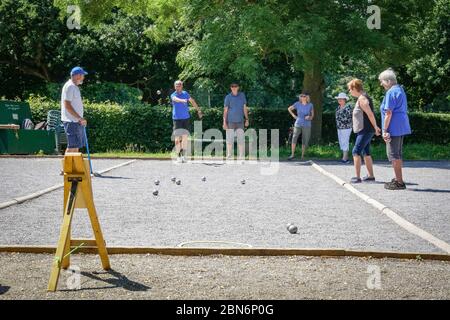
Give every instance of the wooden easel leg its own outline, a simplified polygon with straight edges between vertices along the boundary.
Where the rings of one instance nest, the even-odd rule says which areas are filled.
[[[61,264],[61,268],[65,270],[69,268],[70,266],[70,256],[68,253],[70,252],[71,248],[71,227],[69,226],[67,233],[67,238],[65,247],[63,255],[62,263]]]
[[[77,194],[78,185],[78,181],[72,181],[72,184],[67,203],[64,214],[63,223],[57,248],[54,260],[52,266],[50,277],[48,285],[48,291],[56,291],[58,281],[61,267],[66,248],[68,243],[70,248],[70,227],[72,219],[75,206],[75,202]]]
[[[83,193],[89,215],[92,227],[98,250],[101,259],[103,270],[109,270],[111,269],[108,255],[104,238],[101,229],[100,225],[93,200],[92,193],[86,185],[83,185],[82,188]]]

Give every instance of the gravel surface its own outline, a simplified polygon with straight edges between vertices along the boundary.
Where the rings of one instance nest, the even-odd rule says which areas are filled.
[[[57,292],[47,294],[46,289],[53,256],[49,255],[15,254],[0,254],[0,299],[254,299],[450,299],[450,262],[383,259],[288,257],[246,257],[224,256],[190,257],[147,255],[111,255],[112,272],[102,271],[97,255],[72,255],[72,268],[76,266],[81,273],[80,278],[68,271],[62,271]],[[81,290],[72,290],[77,283],[81,286]]]
[[[442,252],[438,248],[402,229],[378,211],[311,167],[292,163],[281,163],[277,175],[261,175],[261,165],[247,163],[243,165],[209,165],[198,163],[176,165],[169,161],[140,161],[108,173],[109,177],[93,179],[95,201],[106,240],[109,246],[176,246],[182,242],[197,241],[214,241],[237,242],[259,247],[344,248],[348,249],[420,252]],[[0,211],[0,244],[55,245],[59,234],[62,210],[62,189],[34,200],[5,209]],[[91,230],[86,214],[82,210],[74,216],[73,227],[74,237],[91,237]],[[434,212],[429,212],[424,223],[432,224],[431,220],[435,222],[435,228],[426,228],[431,233],[440,229],[441,217],[435,217]],[[286,229],[286,223],[293,223],[299,227],[299,234],[291,235]],[[183,181],[179,186],[169,181],[173,175]],[[157,188],[152,182],[158,178],[162,183]],[[151,192],[156,188],[160,191],[156,198]],[[373,184],[374,191],[383,187]],[[241,179],[246,179],[246,185],[241,184]],[[203,176],[207,178],[206,182],[200,181]],[[432,196],[430,192],[423,196]]]
[[[62,178],[59,174],[61,169],[61,159],[55,158],[45,158],[41,159],[37,158],[28,159],[24,158],[0,158],[0,177],[1,181],[0,194],[0,202],[4,202],[19,196],[24,196],[40,190],[45,189],[62,182]],[[108,168],[121,163],[126,162],[126,160],[92,160],[92,165],[96,171]]]
[[[389,163],[376,163],[374,169],[375,176],[379,182],[370,184],[359,184],[353,185],[359,190],[369,195],[376,200],[391,208],[404,218],[421,228],[427,230],[440,239],[450,243],[450,162],[407,162],[404,169],[404,178],[407,184],[407,190],[403,191],[391,191],[384,189],[384,182],[390,181],[394,175],[392,167]],[[345,181],[349,181],[354,174],[353,166],[345,166],[330,162],[318,162],[322,167],[328,171],[336,175]],[[362,169],[363,175],[366,174],[365,168]]]

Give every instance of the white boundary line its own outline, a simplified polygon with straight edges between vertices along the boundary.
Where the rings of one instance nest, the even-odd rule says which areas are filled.
[[[23,203],[23,202],[31,200],[39,197],[43,195],[59,189],[64,187],[64,183],[60,183],[45,189],[23,196],[14,198],[5,202],[0,203],[0,210],[14,205]],[[131,160],[109,168],[99,171],[97,172],[101,174],[102,174],[113,170],[130,164],[138,160]]]
[[[397,214],[393,210],[374,199],[363,193],[355,188],[349,183],[348,183],[331,173],[327,171],[317,164],[312,161],[312,167],[324,175],[330,178],[360,198],[377,209],[383,214],[392,220],[401,227],[411,233],[429,242],[435,246],[442,250],[448,254],[450,254],[450,245],[444,241],[437,238],[431,234],[424,230],[411,223]]]

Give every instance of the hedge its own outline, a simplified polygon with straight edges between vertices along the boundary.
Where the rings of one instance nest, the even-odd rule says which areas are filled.
[[[110,103],[97,104],[87,102],[85,108],[85,116],[88,120],[90,146],[94,152],[103,152],[111,150],[144,151],[152,152],[169,150],[172,148],[171,135],[172,128],[171,111],[169,107],[144,104],[119,105]],[[406,139],[407,143],[421,143],[444,144],[450,143],[450,114],[420,113],[409,113],[413,134]],[[286,109],[250,108],[251,127],[257,129],[279,129],[280,139],[280,145],[286,144],[288,131],[293,122]],[[35,122],[46,118],[48,110],[59,109],[59,103],[38,98],[31,98],[29,101]],[[323,115],[322,144],[335,144],[337,139],[334,113],[326,112]],[[221,128],[223,108],[204,108],[203,130],[211,128]],[[193,111],[192,117],[196,120],[196,116]],[[378,124],[380,118],[377,114]]]

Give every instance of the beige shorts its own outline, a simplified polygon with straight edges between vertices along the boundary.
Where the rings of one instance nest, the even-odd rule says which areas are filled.
[[[308,146],[311,135],[311,127],[294,127],[294,131],[292,141],[293,144],[296,144],[301,133],[302,136],[302,145]]]

